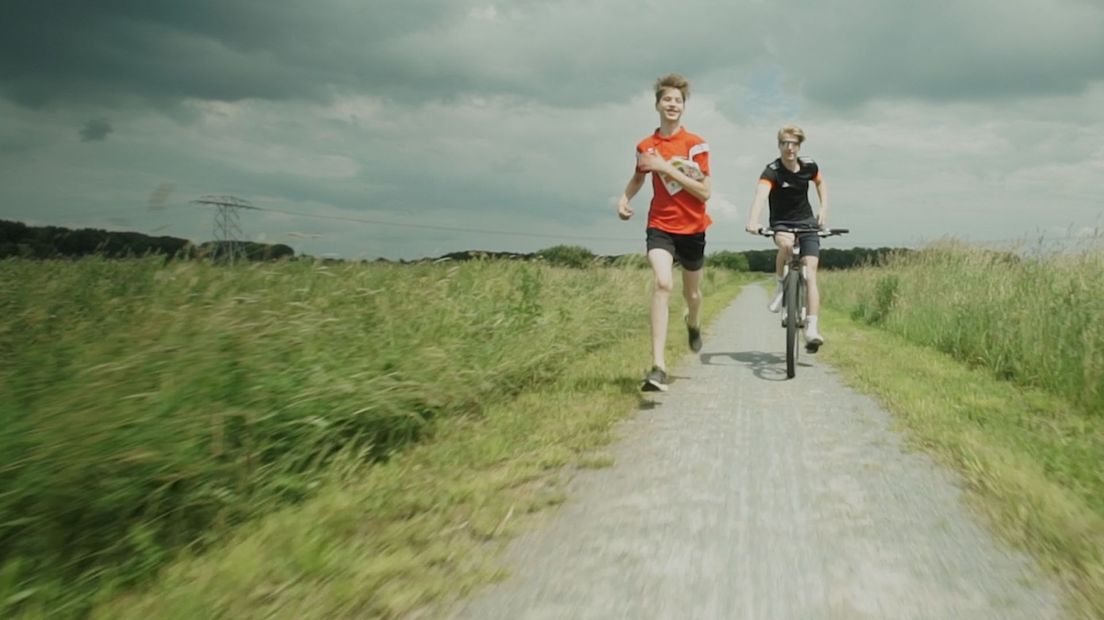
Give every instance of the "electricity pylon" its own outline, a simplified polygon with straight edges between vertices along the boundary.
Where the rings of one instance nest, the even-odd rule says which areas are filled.
[[[216,210],[213,228],[215,240],[215,247],[210,256],[212,260],[233,263],[245,257],[244,236],[240,224],[239,209],[259,210],[246,200],[227,195],[207,195],[191,202],[195,204],[214,206]]]

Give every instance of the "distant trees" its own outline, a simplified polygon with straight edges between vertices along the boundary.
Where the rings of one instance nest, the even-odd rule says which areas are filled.
[[[706,256],[706,266],[713,268],[723,268],[735,271],[740,271],[745,272],[750,270],[748,258],[744,252],[726,251],[717,251]]]
[[[247,260],[257,261],[274,260],[294,257],[294,251],[291,247],[283,244],[265,244],[253,242],[238,242],[240,249]],[[221,248],[221,252],[217,251],[228,242],[211,242],[201,243],[195,250],[195,255],[202,258],[220,254],[224,256],[228,254],[225,248]]]
[[[552,265],[576,268],[583,268],[591,266],[595,263],[596,256],[588,249],[580,246],[564,245],[559,245],[541,250],[536,253],[537,256]]]
[[[569,245],[557,245],[529,254],[506,252],[464,251],[450,253],[437,258],[428,258],[413,262],[452,260],[457,261],[495,259],[504,260],[541,260],[552,265],[575,268],[584,268],[605,265],[619,267],[647,269],[649,265],[647,258],[643,252],[612,256],[596,255],[585,247]],[[733,251],[723,250],[706,254],[706,265],[711,268],[721,268],[737,271],[770,273],[775,270],[776,249],[772,249]],[[874,249],[862,248],[841,249],[821,248],[820,264],[823,269],[844,269],[879,263],[888,254],[908,251],[897,248],[883,248]]]
[[[113,232],[96,229],[70,229],[54,226],[35,227],[14,221],[0,220],[0,258],[15,257],[40,259],[97,255],[109,257],[142,256],[152,254],[175,258],[204,258],[223,253],[217,242],[211,241],[196,245],[185,239],[167,236],[151,236],[134,232]],[[482,251],[461,251],[411,262],[451,260],[456,261],[479,260],[542,260],[552,265],[575,268],[609,265],[623,267],[648,268],[648,262],[643,253],[608,256],[597,255],[583,246],[560,244],[531,253]],[[721,250],[706,255],[706,265],[712,268],[768,273],[774,271],[776,249],[737,251]],[[861,248],[840,249],[823,247],[820,254],[820,266],[826,269],[845,269],[868,264],[877,264],[886,255],[907,250],[883,247],[875,249]],[[240,242],[245,258],[251,261],[263,261],[295,258],[295,251],[289,245]]]
[[[890,248],[884,247],[875,249],[865,248],[851,248],[847,249],[829,248],[821,248],[819,258],[819,264],[821,269],[847,269],[872,264],[877,264],[883,257],[895,252],[907,251],[897,248]],[[735,254],[743,255],[747,261],[747,271],[771,273],[775,271],[775,259],[777,250],[772,248],[760,250],[751,250],[740,252],[716,252],[720,255]]]
[[[74,230],[55,226],[33,227],[19,222],[0,220],[0,258],[17,257],[40,259],[97,255],[115,258],[132,256],[159,255],[177,258],[199,258],[210,255],[215,246],[213,241],[196,246],[188,240],[169,236],[150,236],[135,232],[116,232],[87,228]],[[271,260],[294,257],[294,249],[284,244],[266,244],[251,242],[243,242],[244,255],[249,260]]]

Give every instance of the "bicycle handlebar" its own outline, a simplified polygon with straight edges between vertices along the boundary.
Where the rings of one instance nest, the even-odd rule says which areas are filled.
[[[759,229],[758,234],[767,237],[772,237],[779,232],[785,232],[798,234],[805,233],[815,233],[821,237],[826,237],[845,234],[850,232],[849,229],[839,228],[834,228],[825,230],[816,228],[794,228],[782,227],[775,229],[764,227]]]

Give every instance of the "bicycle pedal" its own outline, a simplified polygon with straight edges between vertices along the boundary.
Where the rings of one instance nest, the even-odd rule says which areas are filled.
[[[821,345],[820,343],[806,343],[805,349],[807,353],[814,354],[818,352]]]

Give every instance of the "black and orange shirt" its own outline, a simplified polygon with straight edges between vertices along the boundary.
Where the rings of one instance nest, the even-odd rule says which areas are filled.
[[[686,190],[677,182],[661,174],[652,173],[653,194],[647,225],[670,233],[681,234],[693,234],[704,232],[712,221],[706,212],[706,204]],[[636,148],[636,155],[651,151],[657,153],[689,177],[699,181],[710,175],[709,162],[709,145],[703,138],[680,127],[672,136],[661,136],[659,128],[651,135],[639,142]],[[636,173],[646,172],[637,166]]]
[[[769,200],[770,222],[797,222],[814,218],[811,204],[808,195],[810,181],[819,182],[822,177],[817,164],[813,159],[806,157],[798,157],[799,168],[797,172],[793,172],[784,166],[780,158],[767,165],[760,177],[760,183],[770,184]]]

